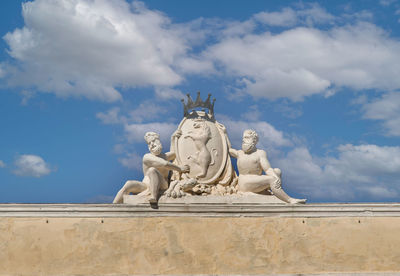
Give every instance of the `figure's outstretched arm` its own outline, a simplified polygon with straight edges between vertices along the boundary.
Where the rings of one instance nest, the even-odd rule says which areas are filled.
[[[238,157],[238,150],[231,148],[229,148],[229,153],[231,157],[236,158]]]
[[[164,167],[171,170],[177,170],[175,171],[186,173],[190,171],[189,166],[185,165],[183,166],[179,166],[168,161],[162,158],[155,156],[151,154],[146,154],[143,159],[143,163],[148,167],[152,167],[157,168]]]
[[[188,173],[190,169],[188,165],[179,166],[170,162],[167,161],[167,163],[165,167],[171,170],[175,170],[182,173]]]
[[[182,134],[181,130],[177,129],[172,135],[171,138],[170,151],[166,153],[165,152],[166,158],[166,159],[171,161],[175,159],[176,157],[175,140],[179,138]]]
[[[226,133],[225,135],[226,139],[229,153],[233,158],[237,158],[238,156],[238,150],[234,149],[231,147],[231,143]]]
[[[219,126],[223,131],[225,134],[225,136],[228,148],[228,151],[231,157],[236,158],[238,157],[238,150],[232,148],[231,143],[227,134],[226,127],[221,124],[219,124]]]
[[[172,161],[176,158],[176,153],[174,151],[170,151],[170,152],[165,153],[166,157],[167,160]]]

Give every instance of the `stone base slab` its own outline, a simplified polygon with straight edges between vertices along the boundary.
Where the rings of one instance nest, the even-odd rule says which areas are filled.
[[[220,196],[215,195],[199,196],[194,196],[188,195],[180,198],[176,198],[168,197],[164,195],[159,198],[158,204],[286,204],[285,202],[272,195],[260,195],[252,193],[242,193],[244,194],[239,194]],[[123,204],[138,205],[149,205],[148,198],[146,197],[134,195],[124,195],[123,200]]]

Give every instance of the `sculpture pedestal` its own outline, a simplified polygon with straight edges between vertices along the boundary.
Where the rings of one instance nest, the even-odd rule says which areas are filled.
[[[261,195],[253,193],[241,193],[243,194],[238,194],[219,196],[215,195],[201,196],[190,196],[190,195],[179,198],[173,198],[165,196],[166,195],[161,196],[158,202],[159,205],[168,204],[287,204],[276,197],[272,195]],[[124,195],[123,202],[124,204],[137,205],[149,205],[148,198],[134,195]]]

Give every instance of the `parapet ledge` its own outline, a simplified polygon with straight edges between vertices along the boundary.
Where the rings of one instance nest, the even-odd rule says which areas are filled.
[[[147,204],[130,205],[126,204],[0,204],[0,217],[99,217],[103,218],[110,217],[169,217],[185,216],[194,217],[304,217],[380,217],[400,217],[400,203],[354,203],[350,204],[342,203],[317,204],[317,203],[302,205],[272,204],[262,204],[256,203],[248,204],[244,203],[218,204],[208,204],[162,203],[157,206],[151,206]]]

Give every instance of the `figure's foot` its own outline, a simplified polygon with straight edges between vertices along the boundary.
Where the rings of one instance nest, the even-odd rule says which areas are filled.
[[[123,200],[124,190],[120,190],[117,194],[113,201],[113,204],[119,204],[123,203]]]
[[[121,197],[117,197],[113,200],[113,204],[119,204],[123,203],[123,198]]]
[[[300,199],[290,198],[289,201],[290,204],[305,204],[307,200],[308,199]]]
[[[150,197],[149,199],[149,203],[152,204],[157,203],[157,199],[153,197]]]

